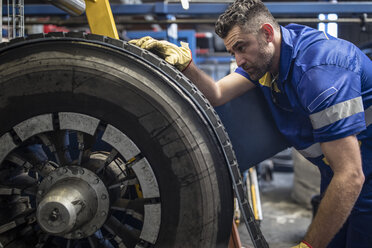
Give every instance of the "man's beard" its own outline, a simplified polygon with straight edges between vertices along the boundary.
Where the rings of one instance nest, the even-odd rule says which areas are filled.
[[[258,59],[256,63],[250,68],[254,68],[253,72],[249,73],[248,73],[250,77],[253,81],[256,81],[263,77],[271,68],[273,63],[273,56],[268,47],[266,42],[259,39],[258,41],[259,43],[259,48]]]

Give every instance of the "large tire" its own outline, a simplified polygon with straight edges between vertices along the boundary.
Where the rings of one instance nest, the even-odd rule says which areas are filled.
[[[0,186],[0,190],[7,193],[0,196],[1,203],[10,207],[0,209],[0,241],[3,247],[159,247],[226,247],[230,236],[233,209],[231,181],[227,166],[235,161],[231,146],[218,117],[197,89],[180,73],[154,55],[124,42],[99,36],[76,33],[37,35],[3,44],[0,53]],[[94,219],[97,226],[94,233],[89,232],[84,223],[80,227],[81,231],[75,230],[59,234],[49,233],[46,227],[38,228],[42,220],[29,213],[34,213],[44,196],[43,192],[57,185],[63,185],[63,181],[55,181],[62,168],[71,168],[64,172],[76,179],[73,168],[78,165],[95,173],[104,183],[104,187],[109,193],[109,211],[104,219]],[[82,177],[89,185],[91,176],[86,173]],[[11,207],[14,215],[5,214]],[[96,208],[104,209],[104,203]]]

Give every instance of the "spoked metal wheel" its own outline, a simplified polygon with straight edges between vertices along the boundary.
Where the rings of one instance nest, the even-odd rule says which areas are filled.
[[[228,170],[229,163],[236,166],[230,143],[221,123],[213,110],[197,89],[180,73],[152,54],[124,42],[93,35],[56,33],[49,36],[37,35],[0,45],[0,199],[0,242],[3,247],[184,247],[226,247],[230,236],[233,209],[231,183]]]
[[[124,247],[147,246],[155,243],[160,228],[161,212],[160,196],[157,181],[149,163],[135,144],[123,133],[111,125],[106,125],[96,118],[82,114],[61,112],[56,114],[45,114],[28,119],[12,128],[15,133],[7,133],[0,139],[0,146],[9,149],[16,146],[10,153],[2,152],[3,162],[0,169],[2,177],[1,183],[2,205],[8,207],[11,214],[2,218],[6,223],[0,227],[2,245],[7,245],[4,238],[11,236],[17,237],[22,232],[22,240],[17,241],[18,245],[27,246],[27,239],[37,247]],[[53,131],[57,123],[60,131]],[[17,139],[21,141],[17,145],[12,141]]]

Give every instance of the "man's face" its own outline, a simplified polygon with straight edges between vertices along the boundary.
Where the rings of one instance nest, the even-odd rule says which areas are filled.
[[[273,62],[273,51],[268,44],[264,38],[264,34],[254,34],[244,31],[240,27],[234,26],[223,41],[227,49],[235,58],[238,66],[242,67],[249,75],[252,80],[257,80],[261,78],[267,72],[271,69]]]

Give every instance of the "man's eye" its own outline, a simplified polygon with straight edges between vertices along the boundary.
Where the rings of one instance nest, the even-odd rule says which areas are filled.
[[[240,52],[243,52],[245,48],[245,46],[240,46],[236,49]]]

